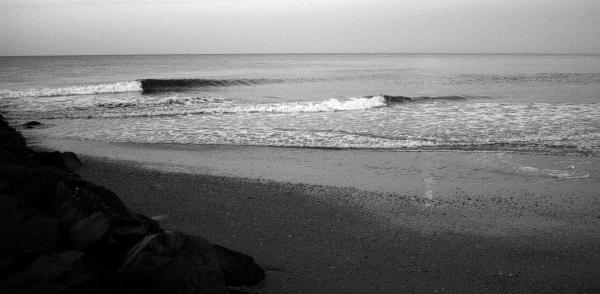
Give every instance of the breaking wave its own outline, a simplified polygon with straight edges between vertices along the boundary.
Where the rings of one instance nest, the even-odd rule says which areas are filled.
[[[0,98],[40,97],[66,96],[75,95],[87,95],[113,93],[134,92],[141,92],[145,94],[160,92],[177,92],[191,89],[215,87],[246,86],[279,82],[279,80],[269,79],[141,79],[139,80],[118,82],[114,83],[67,87],[61,88],[28,89],[26,90],[0,90]]]
[[[261,112],[284,113],[311,112],[330,112],[337,111],[360,110],[387,106],[386,97],[379,95],[371,97],[351,98],[342,100],[333,98],[324,101],[316,102],[273,103],[271,104],[258,104],[240,105],[229,107],[221,107],[206,109],[201,112],[206,113],[246,113]]]
[[[172,96],[170,97],[163,97],[159,99],[138,99],[134,101],[122,101],[106,102],[98,103],[94,104],[94,107],[102,108],[111,109],[139,107],[164,107],[185,105],[192,106],[196,104],[203,103],[222,103],[227,100],[221,98],[213,97],[182,97]]]
[[[112,118],[166,116],[191,115],[211,115],[245,113],[309,113],[365,110],[377,108],[392,107],[396,104],[445,101],[458,101],[470,99],[462,96],[415,97],[383,95],[344,98],[331,98],[326,100],[314,101],[272,103],[246,103],[218,97],[197,97],[175,96],[163,97],[159,96],[139,97],[103,97],[91,99],[66,100],[60,99],[53,101],[47,99],[43,101],[32,100],[27,103],[23,103],[23,109],[19,113],[18,117],[39,119],[74,118]]]
[[[0,90],[0,97],[5,98],[36,97],[68,96],[71,95],[85,95],[111,93],[132,92],[137,92],[142,91],[141,83],[137,81],[127,81],[123,82],[120,82],[108,84],[102,84],[82,86],[77,86],[61,88],[27,89],[29,90]]]
[[[239,86],[247,86],[283,82],[283,80],[271,79],[142,79],[133,81],[125,81],[113,83],[57,88],[32,89],[20,90],[0,90],[0,98],[42,97],[68,96],[75,95],[88,95],[132,92],[142,92],[142,94],[146,94],[168,92],[181,92],[192,89]],[[465,96],[440,96],[430,97],[426,96],[418,97],[398,96],[384,95],[380,94],[375,96],[366,96],[363,98],[372,98],[380,96],[388,103],[418,102],[447,100],[448,101],[456,101],[469,99]],[[331,101],[331,105],[336,104]]]
[[[170,102],[180,100],[167,100],[156,103],[155,105],[160,107],[138,107],[130,108],[128,104],[121,105],[110,104],[98,105],[101,109],[96,108],[87,110],[79,109],[75,112],[68,113],[64,112],[55,114],[49,113],[45,115],[40,115],[46,118],[88,118],[135,117],[167,116],[190,115],[196,114],[201,115],[205,115],[247,113],[299,113],[332,112],[340,111],[361,110],[383,107],[388,105],[383,96],[375,96],[370,98],[364,97],[359,98],[339,99],[332,98],[324,101],[310,102],[274,103],[238,104],[226,103],[222,100],[213,99],[207,100],[198,100],[202,103],[191,103],[187,100],[182,104],[178,102]],[[169,107],[164,107],[163,102],[169,103]]]

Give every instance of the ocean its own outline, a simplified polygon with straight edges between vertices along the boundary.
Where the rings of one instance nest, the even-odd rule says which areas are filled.
[[[13,124],[41,121],[43,126],[26,131],[30,135],[50,138],[112,142],[271,146],[311,148],[388,150],[505,151],[596,156],[600,153],[600,55],[509,55],[345,54],[275,55],[191,55],[0,57],[0,110]]]

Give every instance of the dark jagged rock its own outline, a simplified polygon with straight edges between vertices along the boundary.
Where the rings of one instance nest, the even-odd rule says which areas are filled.
[[[249,286],[257,284],[265,278],[265,271],[257,265],[252,257],[226,248],[218,245],[213,245],[216,254],[223,272],[227,286],[240,286],[245,285]]]
[[[70,152],[35,152],[29,149],[22,135],[7,124],[0,114],[0,293],[121,293],[126,292],[171,293],[227,293],[230,286],[253,285],[264,279],[264,272],[251,257],[211,243],[201,237],[175,232],[164,232],[155,220],[130,210],[117,195],[105,188],[82,180],[73,172],[82,166],[76,155]]]
[[[119,275],[130,285],[136,285],[131,291],[149,293],[226,293],[225,283],[219,263],[211,243],[199,236],[191,236],[176,232],[166,232],[146,237],[132,249],[127,259],[119,271]]]
[[[77,170],[81,167],[81,162],[74,153],[70,152],[61,152],[55,151],[53,152],[37,152],[32,155],[31,158],[36,161],[44,165],[54,166],[68,171],[73,172]]]
[[[12,151],[11,152],[9,148],[5,148],[4,144],[0,140],[0,162],[4,165],[16,165],[32,167],[40,166],[36,162],[32,160],[25,154],[20,154],[17,152]]]
[[[18,266],[23,262],[25,262],[33,256],[45,253],[50,253],[58,250],[60,241],[58,231],[58,222],[54,219],[50,217],[42,215],[35,215],[29,220],[23,220],[22,216],[17,216],[12,223],[8,223],[0,233],[2,240],[0,243],[0,269],[7,270]]]
[[[58,209],[57,216],[64,231],[68,231],[71,246],[76,249],[83,250],[100,259],[100,263],[111,268],[116,268],[130,248],[148,235],[162,232],[157,222],[147,217],[136,214],[129,210],[115,194],[105,188],[79,180],[61,182],[56,188],[56,201],[60,203]]]
[[[74,249],[79,250],[85,250],[91,245],[103,238],[110,228],[110,219],[107,215],[97,212],[81,220],[70,229],[70,238]]]
[[[66,169],[71,172],[74,172],[81,168],[82,164],[78,157],[72,152],[64,152],[60,154],[63,161],[63,163]]]
[[[0,115],[0,149],[7,151],[16,155],[26,155],[32,153],[26,146],[26,142],[22,134],[18,132],[8,124],[2,115]]]
[[[0,195],[0,232],[3,232],[23,222],[24,220],[24,212],[18,207],[20,203],[19,199],[8,195]]]
[[[59,182],[76,177],[63,170],[52,166],[45,166],[37,168],[32,168],[15,165],[0,165],[0,178],[8,182],[4,191],[14,195],[23,201],[26,205],[48,211],[53,210],[54,197]]]
[[[30,121],[22,125],[24,126],[24,127],[29,129],[42,125],[42,123],[37,121]]]
[[[25,181],[33,173],[33,169],[26,166],[7,164],[0,164],[0,178],[12,183],[16,183]]]

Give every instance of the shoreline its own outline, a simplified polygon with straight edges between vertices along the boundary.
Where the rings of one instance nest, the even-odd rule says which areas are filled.
[[[169,215],[160,224],[166,228],[203,235],[212,241],[249,253],[267,272],[267,277],[261,288],[264,293],[390,293],[401,291],[432,292],[436,291],[461,292],[595,292],[600,288],[595,278],[600,274],[600,253],[597,249],[600,242],[598,235],[576,236],[546,234],[543,230],[532,234],[506,234],[485,235],[445,229],[427,230],[428,223],[449,221],[443,214],[455,220],[474,216],[462,215],[447,207],[429,210],[408,201],[397,207],[397,216],[404,215],[403,222],[390,222],[380,215],[352,200],[360,192],[355,189],[237,178],[176,172],[152,169],[136,163],[95,157],[81,156],[84,166],[80,173],[84,179],[104,185],[118,193],[128,205],[148,215]],[[591,220],[596,226],[600,219]]]
[[[278,183],[300,184],[309,187],[328,187],[349,190],[346,197],[331,198],[338,203],[350,202],[392,224],[408,223],[422,231],[440,232],[451,231],[492,236],[534,235],[543,233],[571,238],[600,238],[600,210],[600,201],[594,192],[600,190],[600,158],[596,158],[504,153],[386,152],[298,149],[266,147],[115,143],[44,139],[30,142],[54,150],[70,150],[80,155],[132,163],[141,167],[160,171],[203,176],[256,179]],[[550,176],[545,171],[557,171],[566,167],[568,172],[586,177],[573,179]]]

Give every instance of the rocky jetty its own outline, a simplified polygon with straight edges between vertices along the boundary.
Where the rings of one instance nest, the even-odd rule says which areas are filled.
[[[0,293],[240,293],[264,279],[264,272],[251,257],[217,245],[199,236],[163,230],[155,220],[132,211],[110,190],[81,179],[76,173],[81,164],[76,155],[69,152],[35,152],[29,149],[23,136],[8,124],[0,114]]]

